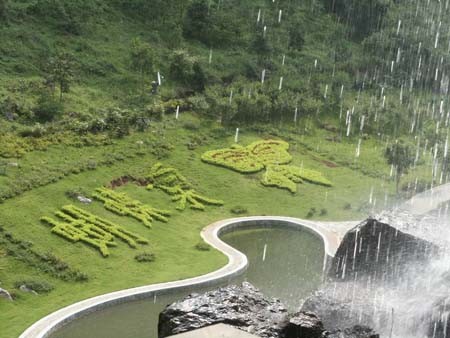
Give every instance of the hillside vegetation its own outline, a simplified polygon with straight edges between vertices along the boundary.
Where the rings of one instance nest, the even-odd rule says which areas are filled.
[[[325,220],[359,219],[391,205],[399,196],[404,197],[448,180],[448,107],[450,18],[448,4],[435,0],[305,0],[0,0],[0,287],[10,291],[15,301],[0,300],[0,338],[13,338],[39,318],[73,302],[115,290],[200,275],[225,265],[226,258],[200,241],[200,229],[216,220],[243,215],[278,215]],[[39,294],[22,290],[24,285]]]

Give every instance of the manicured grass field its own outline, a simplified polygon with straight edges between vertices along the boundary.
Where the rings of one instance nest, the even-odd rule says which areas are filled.
[[[24,193],[0,205],[0,223],[17,238],[32,241],[34,249],[43,252],[50,252],[89,275],[89,281],[83,283],[63,282],[31,268],[8,256],[0,258],[0,286],[13,291],[15,281],[25,279],[44,280],[54,285],[55,289],[47,295],[36,295],[15,291],[18,300],[11,302],[0,299],[1,338],[15,337],[36,320],[61,307],[89,297],[121,289],[196,276],[219,268],[226,263],[226,258],[216,251],[199,251],[194,247],[200,240],[200,229],[217,220],[236,216],[229,211],[237,205],[249,211],[244,215],[280,215],[304,218],[313,207],[316,211],[312,218],[326,220],[351,220],[364,218],[372,207],[368,204],[370,191],[374,191],[373,200],[377,200],[377,206],[382,208],[386,193],[393,199],[393,186],[391,182],[369,176],[343,165],[333,165],[326,156],[305,147],[304,143],[313,144],[326,143],[324,134],[313,136],[302,136],[286,131],[291,143],[292,164],[319,171],[333,183],[333,188],[310,184],[301,184],[296,195],[281,189],[265,187],[260,184],[260,174],[244,175],[228,169],[204,163],[200,159],[202,152],[228,146],[233,143],[234,136],[210,137],[209,128],[203,127],[190,131],[183,127],[187,120],[198,124],[194,116],[186,115],[176,123],[157,123],[147,133],[135,133],[116,142],[114,146],[107,146],[84,148],[69,148],[62,146],[54,146],[43,152],[33,151],[17,161],[23,165],[20,172],[14,172],[15,168],[9,169],[8,176],[2,177],[0,183],[6,183],[8,179],[26,179],[40,163],[56,167],[64,163],[81,161],[110,152],[130,153],[135,148],[138,141],[157,134],[165,126],[164,132],[160,136],[175,147],[167,158],[159,160],[149,152],[78,174],[69,175],[56,182]],[[85,206],[66,197],[65,192],[78,187],[88,192],[130,172],[143,173],[158,161],[176,168],[191,182],[197,191],[209,197],[225,201],[223,207],[207,206],[206,211],[185,210],[175,211],[176,203],[172,202],[170,196],[158,190],[149,191],[132,183],[118,188],[132,197],[157,208],[171,210],[172,214],[168,223],[154,222],[152,230],[130,217],[121,217],[107,211],[99,201]],[[98,251],[81,243],[73,244],[51,233],[49,227],[39,221],[41,216],[50,216],[62,206],[71,203],[122,226],[149,239],[150,247],[133,249],[118,240],[119,246],[110,249],[111,257],[103,258]],[[243,130],[240,139],[242,146],[271,135],[264,133],[254,133]],[[156,254],[156,261],[149,263],[137,263],[133,256],[143,251],[150,251]],[[333,158],[338,159],[345,157],[340,155],[351,151],[346,143],[333,143]],[[204,142],[194,150],[188,150],[186,144],[199,135],[205,135]],[[372,156],[378,156],[377,166],[389,172],[380,152],[371,151]],[[367,172],[371,169],[369,162]]]

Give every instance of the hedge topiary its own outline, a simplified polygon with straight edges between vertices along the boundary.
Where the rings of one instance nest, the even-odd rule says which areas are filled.
[[[134,200],[124,193],[120,193],[106,188],[98,188],[93,195],[94,198],[103,202],[104,207],[108,210],[116,214],[123,216],[129,216],[134,218],[143,223],[146,227],[151,228],[153,220],[158,220],[167,223],[170,212],[165,210],[156,209],[144,204],[137,200]]]
[[[260,172],[265,169],[261,182],[264,186],[276,187],[288,190],[294,194],[297,190],[297,184],[302,183],[305,181],[315,184],[326,186],[332,186],[331,182],[323,176],[320,172],[290,165],[286,165],[292,161],[292,156],[288,153],[289,145],[287,142],[279,140],[260,140],[252,143],[245,147],[239,145],[235,145],[229,148],[205,152],[201,157],[204,162],[217,165],[237,171],[244,174]]]
[[[154,188],[159,189],[172,196],[172,200],[178,202],[176,209],[181,210],[185,210],[186,206],[188,206],[192,209],[201,210],[205,210],[205,205],[213,205],[218,206],[223,205],[223,201],[209,198],[200,194],[195,190],[192,187],[188,181],[177,169],[169,167],[165,167],[160,163],[156,163],[151,169],[149,173],[145,178],[148,182],[147,189],[150,190]]]
[[[148,240],[135,233],[128,231],[124,228],[92,214],[84,210],[68,204],[55,213],[58,218],[63,219],[61,223],[49,217],[42,217],[41,221],[53,227],[52,232],[74,243],[81,242],[90,245],[99,250],[104,257],[110,256],[109,247],[114,247],[118,244],[114,241],[115,237],[120,239],[126,243],[132,248],[136,248],[140,244],[149,244]]]

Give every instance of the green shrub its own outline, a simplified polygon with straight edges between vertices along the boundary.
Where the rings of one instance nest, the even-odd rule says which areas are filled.
[[[49,283],[44,281],[28,280],[22,280],[20,281],[16,281],[15,284],[15,288],[18,289],[22,286],[24,286],[28,289],[34,291],[39,294],[42,293],[47,293],[51,292],[54,288],[53,285],[49,284]]]
[[[33,109],[36,119],[40,122],[48,122],[61,115],[63,111],[63,106],[61,102],[52,95],[47,93],[43,93],[39,98],[36,105]]]
[[[306,216],[306,218],[311,218],[315,215],[317,210],[315,209],[317,208],[313,207],[311,208],[310,208]]]
[[[43,137],[47,132],[46,128],[42,125],[38,123],[37,124],[31,127],[26,127],[21,130],[20,129],[19,135],[23,137],[34,137],[36,138]]]
[[[1,228],[0,231],[0,246],[3,247],[8,255],[42,272],[64,281],[68,281],[83,282],[88,280],[88,275],[78,270],[72,268],[65,262],[51,253],[41,253],[33,250],[31,242],[23,241],[16,238],[10,233]]]
[[[74,200],[78,200],[78,196],[88,196],[88,194],[83,188],[79,187],[65,191],[65,195],[69,198]]]
[[[156,257],[154,253],[147,252],[143,252],[143,253],[138,254],[134,257],[137,262],[151,262],[155,261]]]
[[[190,131],[198,131],[200,129],[200,125],[194,122],[190,121],[187,121],[183,123],[183,128]]]
[[[240,215],[248,213],[248,211],[245,207],[241,206],[237,205],[239,206],[233,206],[235,207],[231,208],[230,212],[237,215]]]
[[[201,251],[209,251],[213,248],[210,245],[202,241],[203,242],[200,242],[195,245],[195,249]]]

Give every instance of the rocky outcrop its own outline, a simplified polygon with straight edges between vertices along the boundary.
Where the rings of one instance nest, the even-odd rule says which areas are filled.
[[[426,295],[411,292],[411,286],[416,290],[431,289],[434,296],[444,294],[446,290],[440,290],[440,286],[447,283],[434,283],[438,278],[438,272],[433,270],[437,259],[441,259],[443,253],[438,245],[400,230],[385,223],[372,219],[368,219],[347,233],[331,263],[328,280],[321,289],[305,301],[301,311],[313,311],[322,321],[326,330],[332,332],[342,332],[329,337],[371,337],[374,332],[361,330],[365,326],[344,330],[338,329],[360,324],[376,329],[385,337],[393,330],[401,336],[408,336],[421,330],[425,337],[424,327],[430,326],[432,332],[429,337],[439,338],[447,322],[445,301],[439,300],[440,304],[435,304],[429,291]],[[427,276],[435,276],[431,281]],[[394,323],[405,323],[399,326]]]
[[[271,300],[267,300],[255,287],[248,283],[243,283],[241,287],[233,286],[222,288],[202,294],[193,294],[182,300],[169,305],[159,316],[158,333],[159,338],[190,331],[214,324],[223,323],[230,325],[261,337],[280,337],[282,329],[282,324],[288,320],[288,314],[286,309],[280,301],[275,299]]]
[[[332,331],[326,327],[315,313],[303,311],[290,315],[280,301],[275,299],[267,300],[261,292],[249,283],[243,283],[242,286],[232,286],[223,288],[203,294],[193,294],[180,301],[171,304],[160,314],[158,328],[158,337],[161,338],[194,330],[220,323],[224,323],[263,338],[379,338],[370,328],[349,325],[350,329],[341,330],[331,325]]]
[[[326,337],[329,338],[380,338],[379,334],[376,334],[371,328],[364,326],[356,325],[356,326],[342,330],[337,330],[331,333],[328,333]]]
[[[283,325],[283,337],[307,337],[316,338],[323,337],[322,335],[324,332],[324,327],[322,322],[314,313],[306,312],[300,312],[289,317],[288,321]]]
[[[13,301],[13,299],[10,293],[6,290],[2,288],[0,288],[0,298],[4,298],[8,300]]]
[[[340,281],[353,281],[356,275],[359,279],[364,276],[369,277],[372,281],[376,280],[385,282],[388,281],[396,281],[404,275],[409,269],[412,266],[416,267],[422,265],[412,263],[422,263],[433,257],[439,252],[439,248],[432,243],[427,241],[403,232],[387,224],[378,221],[374,219],[368,219],[347,233],[344,238],[333,259],[329,272],[329,276],[333,279]]]
[[[340,330],[340,328],[344,328],[351,327],[359,322],[358,314],[352,311],[350,304],[346,301],[337,299],[336,294],[331,289],[324,288],[317,292],[306,300],[301,309],[302,311],[315,313],[316,315],[320,317],[324,326],[327,331],[334,332]]]

